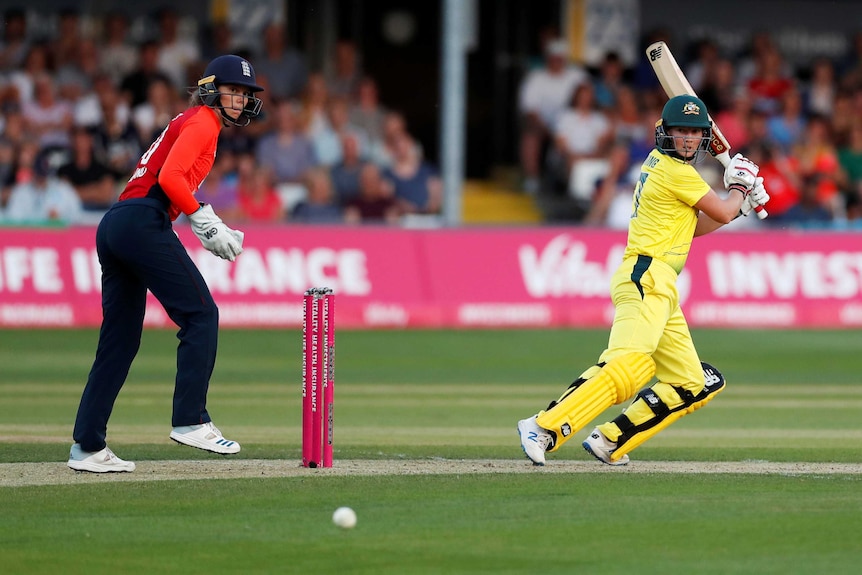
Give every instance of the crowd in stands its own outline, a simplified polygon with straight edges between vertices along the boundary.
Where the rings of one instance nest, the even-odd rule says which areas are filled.
[[[190,91],[212,57],[237,52],[253,62],[264,102],[262,115],[244,130],[224,129],[213,170],[197,194],[230,223],[259,222],[334,223],[399,223],[407,216],[441,214],[443,192],[438,170],[427,158],[403,114],[383,103],[375,78],[364,74],[358,46],[349,40],[337,41],[329,65],[313,70],[304,54],[290,45],[283,23],[268,23],[251,46],[236,46],[229,25],[220,21],[203,28],[169,8],[131,20],[122,11],[94,17],[69,9],[57,14],[51,26],[33,30],[23,9],[6,9],[0,41],[0,225],[53,222],[92,224],[114,203],[140,157],[172,117],[186,109]],[[862,227],[862,32],[854,37],[851,51],[842,59],[819,58],[801,68],[790,66],[769,33],[754,34],[745,53],[729,54],[708,38],[693,46],[673,47],[690,81],[733,146],[759,164],[771,198],[766,225]],[[618,228],[627,226],[633,181],[644,157],[654,145],[654,126],[666,98],[646,60],[628,69],[617,54],[609,52],[599,66],[589,69],[571,60],[567,42],[551,33],[546,39],[542,61],[525,72],[519,90],[519,160],[525,193],[534,193],[548,220]],[[709,159],[697,167],[716,190],[721,188],[721,170]]]
[[[210,203],[226,222],[235,225],[253,222],[338,223],[396,223],[409,214],[440,214],[442,187],[437,169],[427,160],[404,115],[382,103],[375,79],[363,73],[357,45],[343,39],[336,44],[327,72],[312,69],[303,54],[289,45],[284,23],[269,23],[261,32],[258,46],[236,46],[227,23],[217,23],[206,30],[187,29],[190,22],[168,7],[136,21],[119,12],[97,17],[83,15],[73,8],[60,13],[48,32],[32,30],[24,9],[5,10],[0,41],[0,224],[94,224],[116,200],[141,156],[173,117],[188,107],[189,95],[210,59],[225,53],[237,53],[252,61],[264,102],[262,115],[244,130],[224,128],[212,172],[196,193],[200,201]]]
[[[818,58],[804,66],[791,67],[768,31],[752,35],[750,49],[740,54],[727,54],[709,38],[689,47],[677,46],[674,51],[688,79],[733,147],[760,165],[771,199],[767,207],[771,217],[761,223],[750,217],[750,225],[862,229],[862,32],[856,34],[846,58]],[[520,88],[519,110],[522,120],[520,157],[525,192],[537,194],[537,201],[547,204],[546,217],[625,229],[631,209],[631,192],[642,161],[654,144],[654,126],[667,99],[645,58],[636,68],[626,69],[613,52],[595,69],[587,69],[570,61],[568,47],[562,39],[551,36],[545,41],[544,61],[526,74]],[[722,190],[721,166],[709,158],[696,167],[715,190]],[[647,41],[668,40],[664,32],[655,32]]]

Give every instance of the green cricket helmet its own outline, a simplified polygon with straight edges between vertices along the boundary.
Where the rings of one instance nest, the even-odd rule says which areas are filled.
[[[689,161],[693,163],[699,160],[702,152],[706,151],[712,138],[712,123],[709,118],[706,106],[697,96],[683,95],[672,97],[666,104],[663,109],[660,120],[656,123],[655,134],[656,147],[661,151],[684,161]],[[702,134],[701,141],[694,155],[689,159],[682,157],[676,150],[672,136],[668,135],[668,130],[674,127],[701,128]]]

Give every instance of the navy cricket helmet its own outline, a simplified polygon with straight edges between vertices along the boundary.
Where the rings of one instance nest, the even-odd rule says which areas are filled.
[[[250,63],[242,57],[235,55],[223,55],[212,60],[207,66],[202,77],[198,82],[198,93],[203,104],[212,108],[220,110],[225,121],[238,126],[246,126],[252,118],[257,117],[260,113],[262,101],[254,95],[255,92],[264,91],[263,87],[257,85],[254,70]],[[243,109],[238,118],[234,119],[229,116],[221,104],[221,95],[218,90],[218,86],[229,84],[245,87],[249,89]]]

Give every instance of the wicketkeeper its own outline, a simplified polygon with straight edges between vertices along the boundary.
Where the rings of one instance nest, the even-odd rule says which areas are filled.
[[[243,233],[226,226],[209,205],[199,204],[194,194],[213,166],[219,134],[224,126],[245,126],[260,113],[261,101],[254,94],[264,89],[257,85],[251,64],[239,56],[227,55],[212,59],[192,93],[189,109],[174,117],[141,158],[118,201],[103,217],[96,232],[96,246],[101,266],[103,319],[95,359],[78,409],[68,466],[74,470],[95,472],[134,471],[135,463],[118,458],[106,445],[107,423],[140,345],[148,289],[180,329],[170,438],[183,444],[226,455],[240,451],[239,443],[225,438],[211,420],[207,407],[207,393],[216,358],[218,331],[218,310],[204,279],[173,230],[172,223],[182,212],[206,250],[231,262],[242,252]]]

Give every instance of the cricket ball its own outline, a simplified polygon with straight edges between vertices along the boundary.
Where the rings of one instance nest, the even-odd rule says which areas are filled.
[[[357,516],[353,509],[344,506],[336,509],[332,517],[333,523],[340,528],[347,529],[353,528],[357,522]]]

